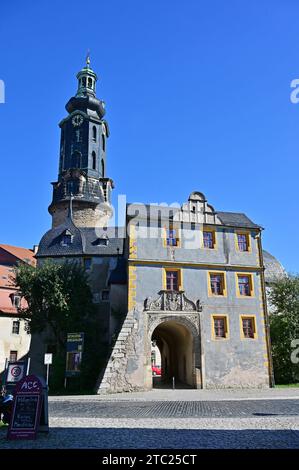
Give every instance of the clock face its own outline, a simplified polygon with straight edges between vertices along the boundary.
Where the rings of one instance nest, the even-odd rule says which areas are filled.
[[[72,118],[72,122],[73,126],[77,127],[81,125],[83,122],[83,118],[80,114],[76,115]]]

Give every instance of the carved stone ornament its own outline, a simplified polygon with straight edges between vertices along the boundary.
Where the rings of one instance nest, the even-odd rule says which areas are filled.
[[[202,311],[202,307],[199,300],[195,303],[187,298],[184,293],[184,291],[178,291],[160,290],[158,299],[153,300],[149,297],[145,300],[144,305],[144,309],[147,311],[166,311],[177,312],[175,311],[184,312],[198,312]]]

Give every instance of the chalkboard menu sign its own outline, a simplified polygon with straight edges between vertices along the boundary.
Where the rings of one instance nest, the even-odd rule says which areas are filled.
[[[31,375],[21,380],[16,386],[12,416],[8,431],[7,437],[10,439],[35,439],[40,422],[42,405],[43,403],[43,387],[41,382],[38,377]]]
[[[20,396],[20,395],[16,397],[15,412],[13,418],[12,427],[16,429],[33,429],[37,423],[35,423],[37,416],[37,410],[39,403],[39,395]]]

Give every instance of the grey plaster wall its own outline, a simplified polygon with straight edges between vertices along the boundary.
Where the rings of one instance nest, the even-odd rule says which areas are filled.
[[[241,252],[236,249],[236,235],[237,229],[221,227],[215,225],[217,242],[216,249],[203,248],[202,235],[203,228],[208,226],[196,224],[195,230],[187,229],[179,229],[180,237],[180,246],[174,248],[166,247],[164,242],[165,238],[165,229],[156,227],[146,227],[142,225],[136,229],[137,258],[148,260],[167,260],[200,263],[214,263],[250,266],[256,266],[258,262],[258,247],[256,238],[257,230],[248,230],[250,237],[250,244],[251,250],[248,252]]]
[[[260,276],[258,272],[254,273],[255,296],[251,298],[237,298],[236,291],[235,271],[226,271],[227,291],[227,297],[208,297],[208,282],[207,269],[199,268],[182,268],[183,278],[183,288],[188,299],[195,301],[200,298],[203,309],[201,313],[201,342],[203,350],[203,356],[205,375],[203,379],[205,387],[209,388],[234,387],[263,387],[268,386],[268,369],[265,364],[266,360],[265,333],[263,314],[260,303]],[[144,299],[149,297],[153,299],[158,298],[158,292],[163,288],[163,270],[162,266],[137,266],[137,295],[136,299],[138,308],[142,309]],[[227,316],[229,331],[229,339],[214,340],[212,336],[213,320],[212,315],[223,315]],[[241,328],[241,315],[254,315],[256,320],[257,339],[242,339]]]
[[[240,252],[237,247],[236,238],[237,229],[215,225],[216,233],[216,249],[203,249],[202,236],[203,225],[196,224],[193,231],[189,228],[179,230],[180,246],[173,248],[164,246],[165,230],[162,221],[161,228],[155,227],[147,228],[141,220],[140,226],[136,231],[136,258],[134,262],[136,269],[136,303],[141,313],[145,298],[157,299],[159,291],[164,288],[164,268],[174,266],[181,269],[182,287],[187,298],[195,302],[199,299],[202,306],[200,317],[200,338],[202,350],[201,362],[203,386],[207,388],[252,387],[269,387],[269,377],[260,274],[260,261],[256,236],[258,232],[256,229],[248,230],[250,241],[250,252]],[[208,273],[215,270],[224,272],[226,281],[226,296],[209,296],[209,280]],[[236,273],[252,274],[254,293],[253,297],[239,297]],[[229,336],[224,339],[213,339],[213,315],[222,315],[227,317]],[[256,338],[244,339],[241,330],[241,315],[255,316],[256,325]],[[141,260],[147,260],[147,264],[143,264]],[[188,266],[179,263],[190,263]],[[156,261],[152,265],[149,261]]]

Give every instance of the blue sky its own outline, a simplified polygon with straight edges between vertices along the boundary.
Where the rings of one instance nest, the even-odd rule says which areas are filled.
[[[1,242],[31,247],[52,224],[47,210],[52,194],[50,182],[57,179],[59,144],[58,122],[66,115],[64,105],[76,90],[76,73],[83,66],[87,48],[91,50],[92,66],[100,77],[97,89],[98,96],[105,101],[111,136],[108,142],[108,175],[116,181],[115,195],[125,194],[129,202],[184,202],[193,190],[205,192],[210,203],[218,210],[244,212],[255,222],[265,227],[263,245],[292,272],[299,272],[298,229],[298,202],[299,106],[290,102],[291,81],[299,77],[298,33],[299,2],[295,0],[185,0],[154,0],[148,1],[130,0],[48,1],[18,0],[1,6],[0,27],[0,78],[5,82],[5,103],[0,105],[0,132],[1,182],[0,186]]]

